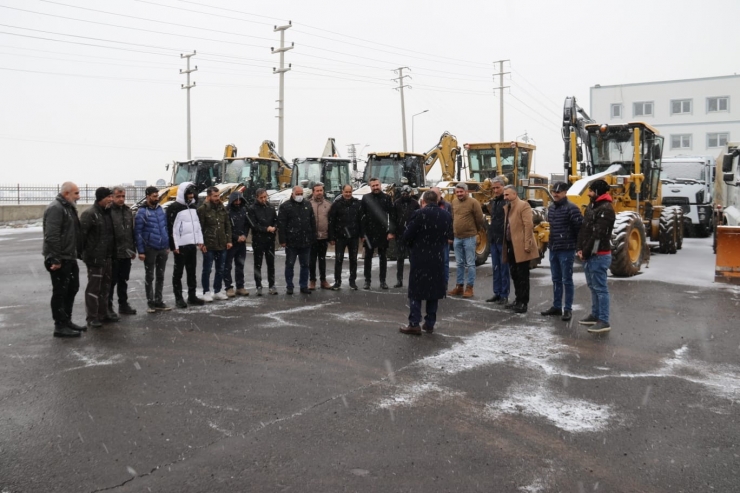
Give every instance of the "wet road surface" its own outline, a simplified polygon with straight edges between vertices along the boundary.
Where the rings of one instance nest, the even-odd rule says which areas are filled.
[[[440,303],[438,325],[433,335],[407,336],[397,333],[408,313],[404,289],[379,290],[375,268],[372,291],[318,291],[311,295],[284,295],[283,256],[277,257],[279,295],[257,297],[250,282],[250,296],[188,309],[146,315],[143,299],[143,266],[137,260],[130,281],[131,301],[140,313],[72,340],[53,339],[49,305],[51,283],[41,263],[39,230],[0,233],[2,293],[0,303],[0,492],[133,492],[334,491],[659,492],[738,491],[740,482],[740,411],[736,402],[740,396],[739,289],[713,285],[711,242],[688,238],[678,255],[654,255],[646,273],[630,280],[611,280],[613,329],[608,336],[591,336],[575,320],[587,315],[590,299],[581,269],[577,269],[574,321],[570,323],[538,315],[550,305],[551,285],[547,267],[533,270],[530,313],[520,316],[482,301],[491,295],[491,264],[479,268],[474,300],[446,299]],[[83,291],[77,297],[74,319],[84,321]],[[164,300],[173,305],[169,259]],[[395,263],[389,262],[389,282],[395,279]],[[247,281],[251,281],[251,252],[247,262]],[[81,263],[82,291],[86,272]]]

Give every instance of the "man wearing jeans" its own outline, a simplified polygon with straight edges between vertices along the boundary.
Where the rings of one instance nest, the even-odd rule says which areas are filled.
[[[299,260],[300,267],[299,284],[301,294],[312,294],[308,286],[310,249],[316,238],[316,226],[312,205],[304,201],[304,192],[302,187],[296,186],[291,194],[291,198],[280,205],[278,216],[278,231],[280,245],[286,249],[285,273],[286,283],[286,294],[292,295],[294,290],[293,278],[295,261]]]
[[[165,268],[169,251],[169,239],[167,218],[163,209],[159,204],[159,193],[157,187],[150,186],[145,189],[146,196],[145,203],[137,212],[135,219],[135,235],[139,259],[145,263],[145,288],[148,304],[147,313],[153,313],[158,310],[165,311],[172,309],[163,302],[162,293],[164,280]],[[156,287],[152,286],[156,273]]]
[[[570,321],[572,317],[572,305],[574,297],[573,268],[576,250],[576,243],[583,219],[582,215],[578,207],[567,199],[568,184],[564,182],[554,182],[551,191],[553,200],[548,209],[548,220],[550,227],[549,244],[548,242],[550,266],[553,285],[554,300],[552,306],[540,314],[547,316],[561,316],[562,321]]]
[[[611,237],[615,219],[615,215],[608,183],[603,180],[596,180],[589,185],[588,195],[591,201],[585,213],[583,223],[578,238],[576,256],[583,261],[587,284],[591,292],[592,298],[591,314],[579,321],[580,324],[590,326],[587,330],[591,333],[603,333],[611,330],[609,319],[610,302],[607,284],[607,271],[611,263]]]
[[[507,203],[504,198],[504,189],[505,183],[502,177],[494,177],[491,181],[491,189],[493,193],[493,199],[487,204],[488,212],[491,217],[491,221],[488,230],[487,237],[490,247],[490,251],[493,274],[493,296],[485,301],[504,305],[508,303],[508,298],[510,291],[510,278],[509,265],[503,261],[503,252],[505,244],[505,235],[504,231],[505,219],[505,210],[504,208]]]
[[[204,204],[199,207],[197,211],[200,222],[204,240],[203,255],[202,285],[203,289],[203,300],[209,302],[228,299],[227,295],[221,291],[228,250],[232,247],[232,230],[229,215],[221,200],[218,188],[210,186],[207,190],[207,196]],[[215,272],[213,286],[213,295],[210,291],[210,273],[215,262]]]
[[[476,247],[476,238],[479,230],[484,232],[486,228],[481,206],[478,201],[469,196],[467,184],[462,182],[455,185],[455,199],[453,199],[452,208],[454,239],[454,248],[457,265],[456,274],[456,287],[447,294],[454,296],[462,295],[465,299],[474,297]],[[467,268],[467,279],[465,274]]]

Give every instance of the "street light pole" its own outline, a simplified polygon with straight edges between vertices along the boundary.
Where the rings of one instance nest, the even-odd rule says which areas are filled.
[[[429,111],[428,108],[427,110],[423,110],[422,112],[412,115],[412,151],[413,153],[415,149],[414,142],[414,118],[419,115],[420,115]]]

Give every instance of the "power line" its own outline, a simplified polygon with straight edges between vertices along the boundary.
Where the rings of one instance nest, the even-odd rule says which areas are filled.
[[[114,80],[119,80],[135,82],[142,82],[162,84],[177,84],[177,81],[168,81],[145,79],[126,78],[116,77],[99,76],[76,74],[41,71],[36,71],[24,69],[20,69],[5,67],[0,67],[0,70],[29,73],[62,76],[76,77],[97,79]]]
[[[550,117],[547,117],[524,102],[512,94],[508,94],[513,98],[518,101],[529,109],[543,118],[547,121]]]
[[[93,44],[89,43],[78,42],[48,38],[41,37],[0,31],[0,34],[19,37],[34,39],[64,43],[110,49],[139,53],[163,56],[173,56],[170,54],[160,53],[137,50]],[[179,50],[171,50],[175,52]]]
[[[146,0],[132,0],[141,3],[153,5],[160,7],[191,12],[206,15],[223,18],[232,19],[233,21],[233,17],[224,16],[222,15],[199,11],[190,9],[186,9],[181,7],[176,7],[157,3]],[[273,25],[273,23],[260,22],[247,19],[237,19],[247,22],[264,25]]]

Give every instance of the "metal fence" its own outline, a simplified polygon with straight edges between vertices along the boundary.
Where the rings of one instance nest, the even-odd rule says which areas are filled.
[[[0,184],[0,205],[39,204],[48,204],[57,196],[61,189],[61,184],[51,185]],[[80,198],[79,203],[93,203],[95,200],[95,190],[101,186],[113,187],[113,185],[78,185],[80,189]],[[126,203],[131,204],[135,203],[145,197],[145,187],[125,186],[126,192]]]

